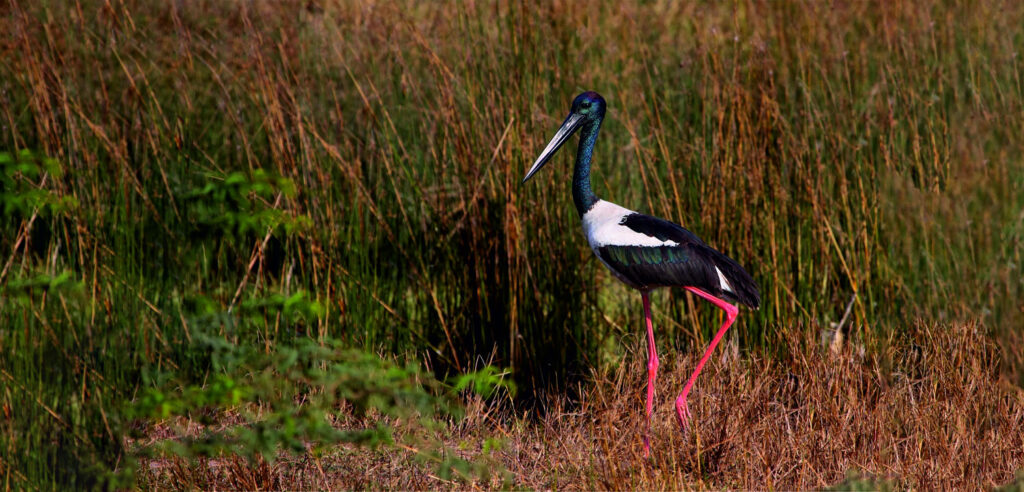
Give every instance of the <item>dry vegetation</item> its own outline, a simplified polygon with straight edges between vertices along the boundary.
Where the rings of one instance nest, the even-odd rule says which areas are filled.
[[[903,487],[968,488],[1008,483],[1022,466],[1021,385],[1024,375],[1024,2],[639,2],[377,2],[373,0],[4,0],[0,7],[0,224],[0,482],[6,487],[418,488],[447,486],[415,443],[439,439],[428,451],[473,453],[487,437],[501,437],[505,447],[478,463],[505,465],[510,485],[541,488],[811,488],[837,483],[856,470]],[[610,103],[593,170],[595,190],[613,201],[680,222],[745,265],[762,288],[763,309],[744,313],[692,393],[696,432],[683,439],[676,430],[668,399],[702,346],[719,313],[681,292],[655,294],[655,322],[663,363],[652,463],[638,458],[642,384],[639,299],[609,276],[585,246],[569,198],[564,155],[524,189],[518,182],[577,92],[599,90]],[[233,372],[201,340],[239,349],[239,364],[285,360],[295,346],[340,347],[329,367],[343,376],[355,366],[346,354],[375,354],[377,361],[416,361],[442,380],[488,364],[510,370],[520,391],[515,401],[469,400],[468,418],[425,432],[406,416],[356,417],[350,395],[323,404],[337,428],[363,429],[384,421],[406,435],[430,434],[374,449],[338,443],[256,464],[223,452],[194,464],[170,457],[134,463],[138,444],[197,431],[196,414],[233,425],[251,425],[225,388],[262,376],[256,416],[303,414],[329,385],[282,363]],[[139,417],[138,408],[157,397],[199,396],[202,404]],[[823,349],[820,335],[839,325],[842,342]],[[408,377],[439,394],[445,385],[412,371]],[[410,392],[430,406],[433,396],[399,385],[381,391]]]
[[[556,403],[542,416],[514,418],[477,398],[471,402],[466,420],[447,428],[449,444],[469,457],[480,452],[480,445],[487,436],[502,435],[505,444],[491,457],[507,469],[511,485],[536,489],[664,489],[709,488],[794,490],[820,488],[842,482],[854,470],[864,486],[940,490],[989,488],[1010,483],[1024,464],[1024,392],[1000,378],[998,349],[976,325],[939,326],[919,324],[875,354],[854,343],[834,343],[824,348],[800,340],[791,333],[779,342],[792,349],[784,357],[741,356],[733,343],[702,378],[691,403],[696,431],[683,438],[672,416],[671,395],[680,388],[697,356],[673,357],[658,385],[660,395],[653,432],[653,460],[642,459],[640,441],[642,409],[643,361],[636,357],[613,372],[597,375],[583,399],[569,408]],[[168,460],[148,463],[141,476],[145,487],[205,488],[426,489],[471,486],[439,480],[430,467],[418,465],[411,453],[399,451],[373,452],[343,447],[314,458],[282,455],[279,462],[250,465],[240,458],[202,461],[197,464]]]

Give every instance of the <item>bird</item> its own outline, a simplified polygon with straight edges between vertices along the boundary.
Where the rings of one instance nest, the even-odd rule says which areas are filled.
[[[714,336],[675,402],[676,416],[683,433],[687,434],[690,417],[687,399],[697,377],[724,335],[739,314],[738,303],[757,310],[761,302],[757,285],[750,275],[739,263],[711,247],[692,232],[673,222],[634,211],[596,197],[590,182],[591,162],[595,145],[606,111],[606,102],[600,94],[590,91],[580,94],[572,101],[569,114],[523,178],[523,185],[537,173],[578,130],[580,134],[572,180],[572,198],[582,222],[583,232],[593,252],[617,279],[640,292],[644,311],[647,340],[648,376],[645,407],[646,423],[642,438],[645,458],[651,453],[649,436],[654,398],[654,386],[659,365],[654,336],[650,305],[651,290],[666,287],[680,287],[704,299],[725,312],[725,320]]]

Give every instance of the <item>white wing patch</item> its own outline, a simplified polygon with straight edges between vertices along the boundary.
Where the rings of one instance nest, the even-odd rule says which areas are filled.
[[[655,237],[638,233],[620,223],[625,216],[636,212],[603,200],[598,200],[591,209],[583,215],[582,222],[584,233],[592,249],[596,250],[603,246],[646,246],[650,247],[665,246],[675,246],[679,243],[672,241],[663,241]]]
[[[720,283],[720,287],[723,291],[734,292],[731,286],[719,268],[716,265],[715,270],[717,273]]]

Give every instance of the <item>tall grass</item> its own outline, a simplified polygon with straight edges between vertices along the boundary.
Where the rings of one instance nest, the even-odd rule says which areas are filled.
[[[297,336],[329,340],[422,361],[442,376],[492,364],[512,367],[525,398],[566,390],[591,366],[618,362],[639,331],[639,302],[590,256],[568,196],[569,157],[561,157],[525,188],[518,181],[580,90],[599,90],[609,102],[609,117],[598,144],[593,183],[600,196],[683,224],[745,265],[762,287],[764,308],[742,316],[735,330],[742,346],[781,349],[773,332],[795,330],[810,340],[839,320],[853,298],[844,331],[883,343],[916,319],[979,320],[986,329],[1018,341],[1021,323],[1024,186],[1022,61],[1024,9],[1012,2],[885,4],[726,3],[718,4],[556,2],[533,6],[505,3],[246,2],[12,1],[3,7],[0,70],[0,149],[54,158],[60,173],[12,171],[4,201],[38,188],[77,206],[5,208],[0,239],[0,336],[4,418],[3,468],[10,482],[86,483],[116,466],[123,455],[118,408],[168,369],[201,379],[210,367],[190,346],[192,322],[211,310],[232,314],[239,304],[302,291],[325,309],[312,320],[292,323],[273,310],[230,337],[273,352],[276,342]],[[662,344],[691,351],[705,339],[717,312],[677,291],[655,296],[656,324]],[[1021,363],[1020,345],[1008,344],[1007,361]]]

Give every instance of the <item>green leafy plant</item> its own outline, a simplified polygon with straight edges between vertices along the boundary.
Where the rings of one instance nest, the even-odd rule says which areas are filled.
[[[54,275],[39,273],[35,275],[18,277],[13,278],[2,287],[3,298],[21,301],[27,301],[43,294],[58,295],[62,294],[81,295],[85,287],[80,280],[75,279],[73,273],[69,271],[64,271]],[[0,300],[0,306],[4,305]]]
[[[284,320],[290,322],[295,322],[303,320],[313,320],[323,316],[325,312],[324,307],[318,302],[310,298],[307,292],[300,290],[288,296],[276,293],[266,297],[249,299],[242,302],[239,309],[240,314],[251,318],[255,321],[263,320],[268,312],[279,313],[283,316]]]
[[[511,372],[488,365],[477,371],[460,375],[454,378],[451,385],[452,391],[456,393],[468,390],[473,393],[486,397],[490,397],[500,390],[506,390],[511,396],[515,396],[516,388],[515,382],[507,377]]]
[[[58,214],[78,207],[78,200],[71,196],[60,196],[47,187],[46,179],[59,179],[62,175],[62,167],[56,159],[41,156],[30,150],[24,149],[14,153],[0,151],[0,205],[4,216],[28,215],[34,212],[51,213]]]
[[[205,185],[187,192],[185,197],[191,211],[190,215],[198,226],[227,231],[240,235],[249,233],[264,234],[269,229],[282,228],[286,235],[308,229],[312,224],[307,216],[293,216],[275,206],[281,197],[290,198],[295,196],[296,188],[293,182],[286,178],[271,175],[265,171],[258,169],[249,174],[236,171],[223,176],[207,175]]]
[[[210,355],[210,375],[203,381],[191,382],[170,377],[155,378],[165,383],[145,389],[127,414],[141,423],[184,418],[204,426],[199,434],[182,433],[176,438],[138,448],[138,457],[150,457],[161,453],[190,458],[215,456],[226,453],[273,462],[279,452],[321,452],[331,444],[348,443],[373,449],[382,446],[414,449],[417,460],[434,464],[440,477],[489,478],[494,464],[465,460],[449,450],[436,435],[446,420],[462,418],[463,409],[455,393],[470,390],[486,396],[500,389],[515,392],[504,371],[488,366],[479,371],[457,377],[450,387],[412,364],[400,364],[331,340],[319,341],[304,336],[276,344],[269,354],[252,345],[233,343],[227,336],[211,333],[193,334],[192,350]],[[206,312],[207,319],[234,319],[240,325],[252,323],[263,310],[279,311],[287,321],[317,315],[319,307],[301,292],[288,297],[277,295],[244,303],[234,316],[216,316]],[[213,416],[236,413],[242,421],[221,426]],[[501,443],[493,439],[485,443],[484,458]],[[342,423],[341,409],[353,417]],[[397,432],[396,423],[400,421],[404,432]],[[434,431],[428,437],[422,430]]]

